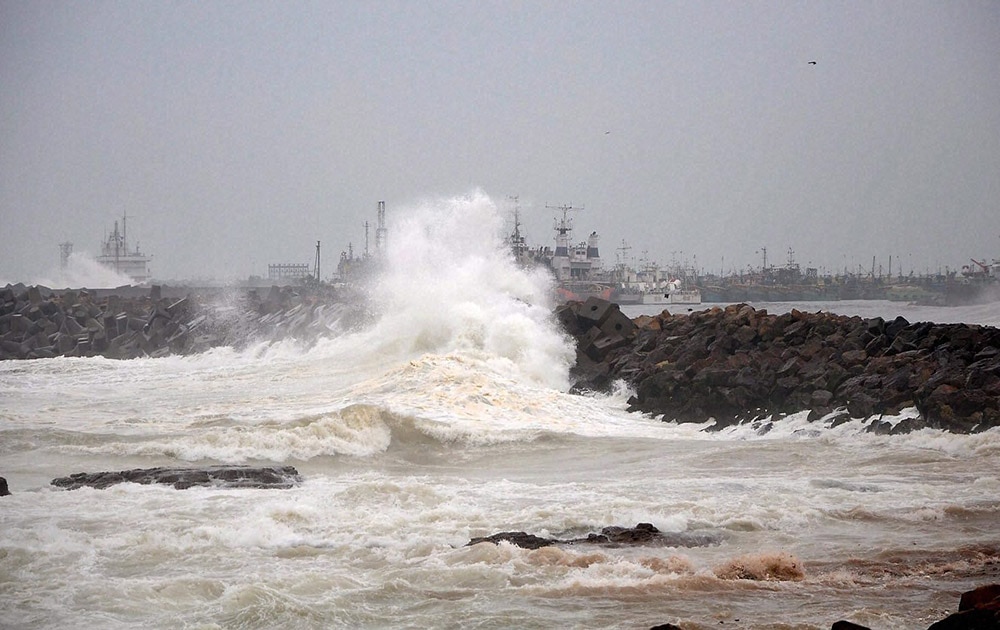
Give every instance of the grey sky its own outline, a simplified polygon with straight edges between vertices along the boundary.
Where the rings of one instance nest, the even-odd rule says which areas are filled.
[[[58,265],[58,242],[71,240],[76,250],[96,253],[102,236],[124,212],[158,279],[263,276],[269,262],[312,262],[315,240],[322,240],[327,271],[350,241],[363,247],[363,222],[374,221],[377,201],[385,199],[390,216],[419,200],[465,194],[478,187],[498,201],[519,195],[529,238],[534,244],[551,244],[553,214],[545,204],[585,206],[574,218],[578,240],[597,229],[607,258],[623,241],[663,264],[675,256],[712,271],[760,264],[760,247],[778,264],[792,247],[798,262],[832,270],[903,260],[904,271],[966,264],[969,257],[1000,258],[1000,2],[85,2],[0,1],[0,283],[41,277]]]

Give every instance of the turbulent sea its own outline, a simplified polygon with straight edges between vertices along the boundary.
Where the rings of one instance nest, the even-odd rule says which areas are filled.
[[[865,417],[834,427],[805,421],[807,411],[781,419],[763,436],[746,426],[706,433],[706,424],[677,425],[626,412],[627,387],[608,395],[568,395],[573,348],[555,324],[545,275],[515,268],[502,254],[497,215],[489,199],[477,196],[420,207],[392,229],[390,268],[373,290],[374,322],[363,329],[339,331],[305,349],[292,342],[258,344],[243,352],[220,348],[197,356],[124,361],[64,358],[0,363],[0,470],[14,493],[0,500],[0,628],[643,628],[667,622],[707,628],[826,628],[841,618],[879,629],[924,628],[955,610],[962,591],[1000,578],[1000,431],[964,436],[926,430],[898,437],[867,434]],[[287,491],[122,484],[106,489],[58,490],[49,480],[77,472],[220,464],[295,465],[305,480]],[[644,521],[695,546],[607,547],[576,545],[528,550],[506,544],[465,546],[472,537],[519,530],[542,536],[578,539],[609,525],[631,526]],[[787,308],[924,320],[1000,324],[1000,305],[933,310],[879,302],[756,305],[775,313]]]

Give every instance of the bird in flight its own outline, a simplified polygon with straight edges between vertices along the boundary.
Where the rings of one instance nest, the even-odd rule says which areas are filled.
[[[818,63],[815,61],[810,61],[809,60],[808,65],[815,65]]]

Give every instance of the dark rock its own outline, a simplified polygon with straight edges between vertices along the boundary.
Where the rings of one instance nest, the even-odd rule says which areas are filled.
[[[629,401],[629,409],[681,422],[702,422],[714,417],[715,429],[765,416],[810,410],[809,420],[819,419],[835,409],[845,409],[850,416],[861,419],[897,414],[906,407],[916,407],[921,417],[898,423],[872,422],[867,430],[895,434],[923,426],[963,433],[986,430],[1000,424],[1000,331],[994,328],[959,324],[910,324],[903,317],[889,321],[796,311],[775,317],[743,304],[680,315],[663,314],[639,319],[639,334],[621,338],[610,336],[595,323],[608,321],[616,311],[601,301],[590,301],[589,314],[579,315],[580,304],[566,306],[559,317],[569,333],[578,338],[578,362],[573,371],[575,391],[603,391],[619,378],[629,382],[636,393]]]
[[[217,466],[206,468],[163,468],[137,469],[114,472],[80,473],[52,480],[50,484],[64,489],[72,490],[87,486],[99,489],[104,489],[113,485],[126,482],[145,484],[157,483],[171,485],[177,489],[185,489],[195,486],[217,486],[229,488],[289,488],[299,483],[301,478],[293,466],[272,467]]]
[[[1000,630],[1000,584],[993,584],[980,587],[962,594],[959,606],[959,611],[929,626],[928,630]]]
[[[473,545],[484,542],[498,544],[503,541],[508,542],[516,546],[528,549],[536,549],[555,544],[556,540],[543,538],[520,531],[518,532],[503,532],[484,537],[477,537],[471,539],[467,546]]]
[[[844,620],[839,620],[841,621],[834,622],[830,630],[871,630],[867,627],[848,621]]]
[[[555,538],[542,538],[522,531],[514,532],[503,532],[484,537],[472,538],[467,546],[483,542],[491,542],[495,545],[504,540],[522,548],[533,549],[553,545],[567,545],[592,544],[610,547],[619,547],[628,545],[668,547],[698,547],[719,544],[722,540],[720,535],[713,533],[663,533],[650,523],[640,523],[633,527],[609,526],[602,529],[600,533],[592,533],[582,538],[563,539]]]
[[[8,496],[11,494],[9,490],[7,481],[4,477],[0,477],[0,496]]]
[[[274,287],[275,302],[267,320],[258,320],[263,306],[255,290],[241,292],[235,306],[227,290],[206,290],[205,294],[160,299],[161,287],[154,287],[149,296],[123,296],[112,293],[98,299],[89,293],[65,290],[60,293],[40,287],[33,292],[35,303],[29,301],[27,288],[22,299],[6,300],[15,294],[10,286],[4,288],[0,302],[0,359],[47,358],[53,356],[100,356],[123,359],[201,352],[215,346],[245,347],[248,343],[293,337],[301,343],[312,343],[332,330],[331,324],[342,324],[345,329],[360,321],[365,310],[363,298],[322,284],[296,293]],[[124,338],[127,333],[141,333]]]
[[[979,587],[971,591],[967,591],[961,595],[959,607],[960,612],[997,604],[1000,599],[1000,584],[992,584]]]

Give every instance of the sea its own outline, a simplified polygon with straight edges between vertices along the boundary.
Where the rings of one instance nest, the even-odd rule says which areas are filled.
[[[1000,580],[1000,429],[967,436],[928,430],[893,436],[869,434],[866,417],[839,424],[806,421],[809,410],[777,419],[765,435],[746,425],[711,432],[711,422],[679,424],[626,411],[630,390],[621,382],[609,393],[570,395],[573,347],[552,316],[551,287],[545,273],[518,268],[506,257],[497,205],[480,193],[418,205],[391,225],[386,271],[371,287],[371,320],[362,327],[337,329],[315,343],[257,341],[245,349],[218,348],[199,355],[117,361],[94,357],[0,362],[0,470],[13,494],[0,498],[0,629],[641,628],[668,622],[687,628],[828,628],[840,618],[881,630],[923,628],[955,611],[962,591]],[[222,464],[295,466],[304,480],[290,490],[121,484],[105,489],[58,490],[49,481],[75,473],[164,466],[201,467]],[[1000,305],[937,309],[886,302],[753,304],[775,314],[789,309],[1000,326]],[[629,527],[648,522],[669,536],[668,546],[609,546],[581,543],[528,550],[505,543],[468,545],[470,539],[510,530],[557,538],[584,538],[609,526]]]

